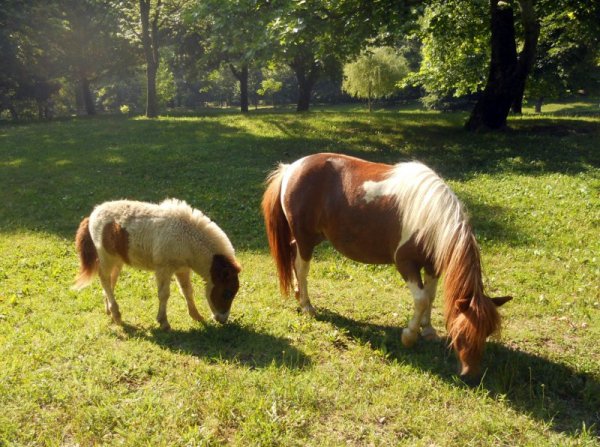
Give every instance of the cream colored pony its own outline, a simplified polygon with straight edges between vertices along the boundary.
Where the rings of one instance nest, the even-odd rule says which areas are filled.
[[[96,207],[88,218],[83,219],[76,234],[76,245],[80,260],[80,272],[74,287],[77,291],[90,284],[97,272],[103,288],[106,313],[111,315],[116,323],[121,324],[121,315],[113,292],[122,266],[126,263],[138,269],[154,270],[158,287],[159,307],[157,319],[162,329],[170,329],[166,311],[170,290],[170,279],[175,275],[181,292],[186,300],[190,316],[197,321],[203,320],[194,303],[190,273],[194,271],[206,281],[205,295],[215,320],[224,323],[228,318],[232,301],[239,288],[238,275],[241,268],[235,257],[233,246],[224,232],[199,210],[193,209],[184,201],[170,199],[157,204],[125,200],[106,202]]]

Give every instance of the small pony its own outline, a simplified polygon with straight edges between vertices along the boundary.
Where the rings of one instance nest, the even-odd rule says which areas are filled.
[[[157,204],[125,200],[106,202],[96,207],[89,217],[84,218],[80,224],[76,236],[76,246],[80,260],[80,271],[73,288],[79,290],[90,284],[95,274],[98,273],[103,289],[106,313],[110,315],[117,324],[121,324],[121,314],[113,293],[119,274],[124,263],[137,268],[154,271],[158,287],[159,307],[157,320],[163,330],[170,329],[166,311],[170,290],[170,279],[175,274],[181,294],[186,298],[189,314],[195,321],[204,321],[194,303],[190,274],[193,270],[206,281],[205,294],[214,319],[223,324],[228,318],[232,302],[239,288],[238,276],[241,268],[235,257],[233,246],[224,232],[199,210],[193,209],[184,201],[169,199]]]
[[[271,253],[276,263],[281,291],[285,296],[293,289],[303,311],[313,315],[315,311],[310,302],[307,289],[307,278],[314,247],[326,239],[343,255],[358,262],[374,264],[394,264],[408,285],[414,300],[414,315],[402,333],[402,343],[409,348],[415,343],[421,330],[424,339],[438,339],[430,321],[431,309],[439,276],[444,271],[445,318],[450,341],[458,356],[461,376],[478,377],[486,338],[500,328],[500,317],[496,307],[508,302],[512,297],[489,298],[484,292],[479,249],[464,209],[457,197],[436,173],[422,163],[412,162],[390,165],[370,162],[341,154],[321,153],[302,158],[291,164],[281,164],[268,176],[262,206]]]

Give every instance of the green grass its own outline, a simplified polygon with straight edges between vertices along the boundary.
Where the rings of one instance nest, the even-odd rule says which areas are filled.
[[[0,445],[424,445],[600,445],[600,117],[593,113],[572,115],[567,104],[555,107],[550,115],[528,115],[511,119],[511,130],[500,134],[467,134],[460,128],[466,115],[430,113],[410,109],[369,114],[358,108],[320,109],[306,115],[264,110],[244,117],[229,112],[193,117],[163,117],[154,121],[116,117],[81,119],[0,127]],[[487,370],[481,386],[469,389],[455,377],[455,359],[444,343],[419,342],[413,349],[403,349],[398,336],[412,313],[410,294],[392,267],[360,265],[344,259],[325,244],[318,249],[308,281],[319,316],[314,320],[298,313],[294,300],[280,298],[259,209],[265,174],[277,163],[320,151],[336,151],[386,163],[418,158],[442,173],[469,209],[482,250],[488,292],[516,297],[502,309],[505,324],[501,336],[489,342],[484,365]],[[116,291],[125,325],[116,327],[104,313],[99,282],[77,294],[69,289],[78,267],[72,238],[80,220],[99,202],[119,198],[156,201],[176,196],[209,214],[230,236],[244,268],[229,324],[197,324],[189,318],[185,304],[173,285],[169,311],[172,332],[160,332],[154,319],[158,303],[152,274],[125,269]],[[202,280],[194,278],[198,307],[206,317],[210,312],[202,296]],[[444,334],[439,301],[432,318]]]

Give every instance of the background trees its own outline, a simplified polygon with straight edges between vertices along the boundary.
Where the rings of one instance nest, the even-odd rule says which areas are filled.
[[[342,92],[343,80],[346,92],[367,99],[375,97],[375,86],[361,90],[355,80],[360,73],[367,80],[368,69],[347,67],[344,81],[344,66],[357,58],[365,48],[387,46],[404,55],[410,73],[403,83],[429,107],[473,106],[468,129],[503,128],[510,109],[519,114],[523,98],[535,100],[539,111],[544,100],[568,95],[598,93],[600,84],[600,3],[574,0],[433,0],[421,1],[311,0],[47,0],[5,0],[0,10],[0,105],[3,119],[117,111],[123,106],[134,114],[143,109],[149,118],[173,107],[192,109],[209,105],[237,104],[245,114],[251,102],[286,104],[294,102],[298,111],[308,111],[312,100],[330,101],[350,100]],[[369,62],[372,66],[378,51],[374,51]]]
[[[372,111],[372,100],[390,96],[395,92],[399,83],[408,73],[408,63],[394,48],[388,47],[375,47],[373,48],[368,48],[360,54],[356,60],[344,66],[344,81],[342,85],[343,90],[353,96],[363,99],[367,99],[369,111]]]

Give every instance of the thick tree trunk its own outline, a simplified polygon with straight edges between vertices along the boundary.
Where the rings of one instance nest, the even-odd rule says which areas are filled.
[[[157,2],[152,20],[150,20],[150,0],[139,0],[140,16],[142,35],[141,37],[146,61],[147,85],[147,94],[146,117],[153,118],[158,116],[158,104],[156,88],[156,76],[159,66],[159,55],[158,50],[159,46],[158,33],[158,19],[161,7],[161,0]]]
[[[513,99],[513,93],[512,76],[516,69],[517,61],[513,9],[507,5],[499,6],[499,0],[490,0],[491,20],[491,59],[488,80],[482,95],[476,104],[470,118],[466,124],[467,130],[494,129],[500,129],[506,127],[506,121]]]
[[[248,81],[248,63],[242,63],[239,72],[231,63],[230,67],[233,74],[239,82],[240,86],[240,108],[242,113],[248,113],[249,109]]]
[[[514,19],[512,4],[499,0],[490,0],[491,24],[491,48],[492,52],[488,78],[484,91],[474,108],[465,126],[466,130],[501,129],[506,127],[507,117],[511,107],[520,114],[526,80],[534,60],[539,30],[539,25],[536,20],[531,0],[520,0],[523,22],[525,29],[525,45],[518,58],[516,49]]]
[[[86,114],[90,116],[96,115],[96,111],[94,102],[92,94],[90,87],[90,83],[88,79],[82,76],[79,81],[80,87],[81,97],[84,109]]]
[[[303,57],[297,56],[290,65],[293,71],[295,72],[298,84],[298,93],[297,112],[304,112],[309,110],[312,91],[319,74],[319,66],[312,56],[310,57]]]
[[[312,85],[305,80],[298,80],[298,96],[297,107],[296,112],[304,112],[309,110],[310,106],[310,101],[312,90]]]

